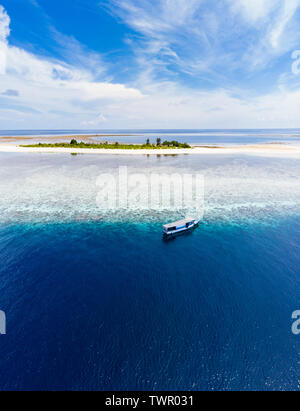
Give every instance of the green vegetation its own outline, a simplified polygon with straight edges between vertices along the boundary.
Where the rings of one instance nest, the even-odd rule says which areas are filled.
[[[149,139],[147,139],[146,143],[141,145],[137,144],[125,144],[117,142],[113,143],[108,143],[107,141],[102,143],[92,143],[78,142],[74,139],[71,140],[70,143],[54,143],[52,144],[42,143],[30,145],[21,145],[21,147],[36,148],[36,147],[51,148],[78,148],[101,149],[131,149],[135,150],[140,149],[165,149],[188,148],[192,147],[186,143],[180,143],[176,141],[172,141],[170,142],[166,141],[162,143],[160,138],[157,137],[156,144],[151,144]]]
[[[169,147],[169,148],[173,147],[178,148],[191,148],[191,146],[189,144],[185,143],[180,143],[177,141],[174,140],[170,142],[169,141],[165,141],[161,144],[165,147]]]

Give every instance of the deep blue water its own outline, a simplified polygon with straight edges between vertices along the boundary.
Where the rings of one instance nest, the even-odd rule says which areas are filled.
[[[204,129],[194,130],[145,130],[103,130],[99,129],[93,130],[82,130],[0,130],[0,136],[40,136],[36,141],[47,140],[46,136],[81,135],[89,135],[93,134],[106,135],[108,141],[115,141],[133,143],[144,143],[148,137],[154,143],[158,136],[162,139],[175,140],[192,144],[219,145],[254,144],[277,142],[293,144],[300,144],[300,129],[222,129],[208,130]],[[103,142],[106,138],[99,138]],[[114,137],[111,135],[117,135]]]
[[[291,313],[299,308],[300,219],[296,217],[279,218],[274,224],[220,224],[204,224],[191,234],[166,243],[162,241],[160,224],[134,223],[14,224],[0,226],[0,307],[7,314],[7,336],[0,336],[0,389],[118,389],[165,390],[298,389],[300,377],[299,353],[300,339],[291,333]]]

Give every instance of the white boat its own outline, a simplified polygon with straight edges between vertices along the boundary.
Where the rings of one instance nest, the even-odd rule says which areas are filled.
[[[164,235],[169,236],[186,231],[190,230],[198,226],[199,222],[199,220],[191,219],[192,218],[189,218],[172,223],[163,226],[163,229]]]

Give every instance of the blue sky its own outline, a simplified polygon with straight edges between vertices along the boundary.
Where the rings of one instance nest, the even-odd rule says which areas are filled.
[[[273,128],[300,127],[299,105],[300,97],[300,40],[300,2],[295,0],[60,0],[0,0],[0,129],[69,128],[113,129],[120,128]]]

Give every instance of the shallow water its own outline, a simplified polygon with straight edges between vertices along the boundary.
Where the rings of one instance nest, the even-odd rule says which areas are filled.
[[[241,156],[208,157],[196,156],[161,157],[36,155],[0,154],[0,309],[7,313],[7,335],[0,337],[0,389],[131,389],[152,390],[299,389],[299,338],[291,333],[291,313],[299,308],[300,219],[299,160],[269,159]],[[95,181],[100,172],[114,171],[125,164],[131,171],[198,172],[205,176],[205,212],[203,222],[197,230],[168,242],[162,241],[161,224],[181,215],[180,210],[165,210],[148,213],[134,208],[113,214],[108,210],[99,210],[96,203],[97,189]]]
[[[153,173],[160,174],[177,174],[179,180],[184,174],[203,175],[205,188],[204,195],[204,221],[218,221],[223,220],[231,222],[250,221],[260,219],[277,219],[279,215],[288,216],[299,215],[300,199],[300,161],[296,159],[267,159],[258,157],[238,156],[214,156],[188,155],[166,156],[117,156],[109,155],[101,156],[93,155],[83,156],[40,154],[8,154],[0,153],[0,222],[66,222],[98,220],[111,221],[119,221],[164,222],[194,214],[196,210],[173,210],[169,207],[158,212],[152,209],[142,210],[136,206],[136,202],[129,202],[127,210],[99,209],[96,200],[100,190],[96,178],[108,173],[114,176],[118,175],[119,167],[127,166],[129,175],[138,173],[148,177]]]

